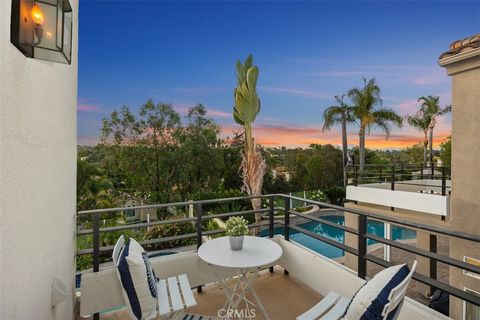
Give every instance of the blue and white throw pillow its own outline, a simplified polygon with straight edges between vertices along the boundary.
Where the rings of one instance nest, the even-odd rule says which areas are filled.
[[[141,320],[155,318],[156,314],[157,300],[157,280],[153,269],[148,258],[147,254],[138,242],[132,238],[129,238],[121,252],[117,262],[117,272],[122,288],[122,293],[132,319]]]
[[[382,314],[385,305],[389,302],[388,298],[392,289],[399,285],[409,274],[410,270],[407,264],[403,264],[390,267],[381,271],[359,289],[353,298],[343,318],[347,320],[374,320],[383,319]],[[397,310],[393,311],[386,319],[393,319],[394,315]]]

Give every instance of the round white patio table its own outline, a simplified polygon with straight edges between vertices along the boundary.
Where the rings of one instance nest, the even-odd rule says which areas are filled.
[[[227,236],[210,240],[201,245],[198,251],[199,257],[210,265],[218,282],[223,289],[227,300],[223,307],[226,318],[236,317],[237,318],[250,318],[255,317],[255,311],[251,312],[251,307],[256,306],[253,302],[247,298],[247,293],[251,292],[258,306],[266,319],[270,319],[265,309],[253,287],[253,283],[262,267],[272,266],[282,255],[282,249],[278,244],[267,238],[249,236],[245,236],[242,250],[234,251],[230,249],[229,239]],[[234,277],[234,285],[233,289],[227,286],[225,280],[220,277],[215,267],[232,268],[238,270],[238,277]],[[243,300],[246,306],[246,310],[237,310],[237,308]]]

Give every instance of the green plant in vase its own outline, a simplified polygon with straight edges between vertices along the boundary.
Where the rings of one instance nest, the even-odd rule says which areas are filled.
[[[235,251],[241,250],[243,248],[243,244],[244,236],[249,234],[247,222],[243,217],[233,216],[228,219],[225,224],[226,228],[226,233],[229,237],[230,245],[231,249]]]

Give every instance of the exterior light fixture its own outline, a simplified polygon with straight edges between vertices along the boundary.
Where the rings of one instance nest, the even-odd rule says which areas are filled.
[[[68,0],[12,0],[11,25],[11,42],[27,57],[69,64],[71,61],[72,37],[72,8]]]

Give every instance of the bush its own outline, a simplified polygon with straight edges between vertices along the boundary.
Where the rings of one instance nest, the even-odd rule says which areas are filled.
[[[78,256],[76,258],[76,267],[77,271],[82,271],[92,267],[93,265],[93,258],[91,254],[86,255]]]
[[[323,192],[319,190],[316,190],[312,191],[308,191],[307,194],[307,198],[313,200],[321,202],[326,202],[328,198],[327,197],[324,192]]]
[[[345,199],[346,193],[345,189],[342,187],[336,186],[325,189],[324,192],[325,196],[326,196],[331,204],[338,205],[342,205]]]
[[[145,233],[144,240],[160,239],[163,238],[194,233],[196,232],[196,228],[189,222],[184,223],[170,224],[164,224],[153,226],[150,230]],[[192,245],[196,243],[196,238],[186,238],[188,239],[175,240],[149,245],[144,246],[146,250],[159,250],[184,246]],[[183,218],[183,216],[177,216],[179,215],[168,218],[173,220]]]
[[[211,219],[207,222],[205,230],[211,231],[221,229],[218,223],[215,221]],[[225,232],[221,233],[213,234],[210,236],[212,239],[216,238],[221,237],[225,235]]]
[[[229,202],[206,204],[203,205],[203,212],[207,214],[215,214],[235,212],[250,210],[252,209],[250,200],[246,199],[247,200],[227,201]],[[214,192],[198,192],[192,195],[193,200],[198,200],[219,199],[226,198],[243,197],[247,195],[240,190],[232,189],[227,189]],[[243,215],[248,222],[252,224],[255,220],[254,214],[246,214],[248,215]],[[228,218],[220,218],[225,221]],[[205,223],[203,227],[206,227]]]

